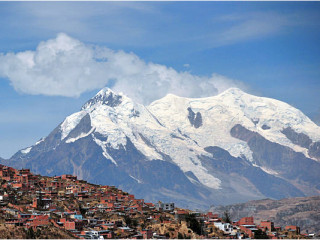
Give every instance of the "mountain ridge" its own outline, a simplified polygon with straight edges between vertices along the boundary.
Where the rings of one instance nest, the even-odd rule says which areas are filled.
[[[32,146],[18,152],[5,164],[22,165],[42,174],[60,174],[64,169],[85,179],[118,186],[148,200],[176,201],[184,207],[188,205],[201,208],[222,202],[243,201],[267,197],[278,198],[293,196],[302,196],[312,193],[320,194],[320,186],[315,186],[320,180],[315,171],[320,170],[319,155],[320,128],[300,111],[285,103],[272,99],[253,96],[235,88],[230,89],[216,96],[204,98],[184,98],[169,94],[147,106],[136,103],[122,93],[118,94],[105,87],[84,104],[80,111],[70,115],[55,129],[47,136]],[[303,163],[312,166],[311,175],[307,178],[301,175],[297,178],[285,172],[283,165],[292,162],[304,168]],[[276,150],[278,155],[284,156],[279,164],[275,166],[269,165],[274,159],[260,151],[265,148],[265,152]],[[271,189],[263,189],[262,179],[267,180]],[[242,131],[241,136],[232,131],[237,126]],[[297,167],[291,167],[293,172],[297,171]],[[249,140],[255,137],[255,142]],[[260,150],[257,144],[263,146]],[[48,167],[43,167],[45,162]],[[306,166],[306,172],[310,169]],[[190,194],[191,189],[194,194]]]

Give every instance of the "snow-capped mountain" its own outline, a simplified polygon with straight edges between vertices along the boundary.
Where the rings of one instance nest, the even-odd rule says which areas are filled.
[[[69,116],[50,134],[33,145],[16,153],[6,164],[18,167],[27,167],[40,174],[55,175],[67,173],[75,174],[83,179],[102,184],[115,185],[149,201],[175,201],[179,206],[204,208],[214,204],[226,204],[268,197],[276,199],[293,196],[315,195],[320,193],[320,128],[300,111],[285,103],[274,99],[252,96],[234,87],[216,96],[205,98],[192,99],[180,97],[170,94],[146,106],[134,102],[124,95],[115,93],[105,87],[84,105],[80,111]]]

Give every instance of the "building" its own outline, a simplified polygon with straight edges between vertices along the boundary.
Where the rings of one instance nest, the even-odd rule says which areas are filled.
[[[269,221],[261,221],[259,225],[259,228],[263,230],[264,231],[268,230],[269,231],[273,231],[275,230],[274,225],[274,223],[273,222],[268,220]]]
[[[174,207],[174,203],[165,203],[159,202],[155,204],[155,206],[158,211],[162,210],[163,211],[173,211],[175,206]]]
[[[289,225],[291,226],[287,226],[286,225],[285,230],[295,232],[296,234],[300,234],[300,227],[293,225]]]
[[[222,231],[226,234],[231,234],[233,230],[233,226],[229,223],[215,222],[214,221],[214,226],[218,228],[218,229]]]

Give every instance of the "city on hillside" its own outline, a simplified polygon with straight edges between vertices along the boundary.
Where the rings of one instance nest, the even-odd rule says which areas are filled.
[[[255,223],[254,216],[245,217],[240,219],[231,219],[228,210],[221,216],[213,212],[202,212],[179,208],[173,203],[149,203],[113,186],[105,186],[93,184],[80,180],[75,176],[66,174],[61,176],[49,177],[32,174],[28,168],[19,170],[0,164],[0,238],[43,238],[110,239],[120,238],[141,239],[175,239],[190,238],[206,239],[213,238],[236,239],[257,238],[270,239],[303,238],[316,238],[315,234],[301,234],[299,226],[277,226],[271,221],[267,220]]]

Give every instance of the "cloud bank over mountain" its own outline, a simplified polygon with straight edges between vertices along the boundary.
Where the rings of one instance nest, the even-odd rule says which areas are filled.
[[[133,53],[129,53],[122,51],[115,51],[106,47],[86,44],[61,32],[56,38],[40,42],[35,51],[26,51],[15,53],[4,53],[0,54],[0,77],[8,78],[16,91],[27,94],[37,94],[58,96],[77,97],[81,95],[81,93],[108,86],[115,90],[124,92],[129,96],[137,101],[145,104],[162,97],[168,93],[172,93],[186,97],[202,97],[215,95],[231,87],[235,87],[246,88],[243,83],[228,78],[214,73],[210,76],[200,76],[194,75],[187,71],[179,72],[172,68],[162,65],[150,62],[146,62]]]

